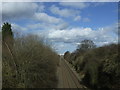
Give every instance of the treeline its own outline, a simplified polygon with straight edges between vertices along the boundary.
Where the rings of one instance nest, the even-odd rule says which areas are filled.
[[[69,51],[65,52],[64,57],[70,64],[72,64],[75,69],[78,73],[80,78],[80,82],[87,86],[88,87],[94,89],[108,88],[109,89],[119,89],[120,87],[120,58],[118,50],[120,49],[120,44],[115,44],[105,45],[101,47],[96,47],[96,46],[93,41],[89,40],[83,40],[80,45],[79,44],[77,48],[74,52],[70,53]]]
[[[57,87],[57,78],[56,73],[58,62],[59,57],[58,56],[51,48],[49,45],[46,45],[43,40],[36,36],[32,35],[22,36],[18,36],[14,37],[14,33],[13,33],[11,28],[11,24],[7,23],[4,23],[2,27],[2,87],[5,88],[53,88]]]

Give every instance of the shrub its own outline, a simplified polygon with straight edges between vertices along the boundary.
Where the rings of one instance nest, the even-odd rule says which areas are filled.
[[[119,54],[118,50],[120,47],[120,45],[114,44],[109,44],[111,45],[106,45],[101,47],[95,48],[92,49],[80,54],[77,53],[77,56],[75,61],[74,59],[74,63],[73,63],[77,72],[79,72],[81,80],[81,84],[82,83],[89,87],[94,88],[103,88],[105,87],[110,89],[114,88],[118,89],[120,85],[120,65]]]
[[[111,45],[105,46],[98,48],[94,49],[91,51],[87,52],[84,56],[84,60],[86,63],[84,69],[86,72],[87,73],[89,74],[89,79],[90,77],[89,82],[90,82],[89,85],[93,85],[93,86],[95,85],[97,87],[102,87],[100,88],[104,87],[111,88],[115,87],[114,88],[118,88],[118,87],[120,83],[118,81],[120,80],[119,78],[120,74],[118,68],[120,68],[120,63],[118,59],[119,59],[118,56],[118,45],[112,44]],[[85,76],[84,78],[86,78]],[[117,87],[116,86],[117,84]]]
[[[11,55],[7,55],[4,51],[4,48],[3,51],[3,88],[23,88],[55,88],[57,85],[56,68],[57,70],[58,58],[59,58],[57,54],[48,46],[44,44],[43,40],[40,40],[37,36],[29,35],[27,36],[15,38],[14,42],[13,51],[12,49],[13,58]],[[12,59],[14,59],[14,60],[16,64],[16,69],[14,66]],[[8,51],[7,51],[8,53],[10,52]],[[17,75],[16,73],[17,70]]]

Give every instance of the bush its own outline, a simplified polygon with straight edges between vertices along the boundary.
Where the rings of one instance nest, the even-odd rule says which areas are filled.
[[[104,88],[102,87],[113,88],[119,88],[115,86],[118,85],[118,87],[120,83],[118,82],[120,74],[118,68],[120,68],[120,63],[118,59],[119,59],[118,56],[118,45],[112,44],[110,45],[101,47],[88,52],[84,57],[84,61],[86,62],[85,69],[87,69],[86,71],[89,73],[90,77],[90,82],[89,84],[94,86],[95,85],[97,87]]]
[[[110,89],[115,88],[120,88],[119,85],[120,87],[120,64],[118,48],[120,48],[120,45],[114,44],[109,44],[111,45],[106,45],[101,47],[95,48],[92,49],[87,51],[83,54],[79,54],[76,59],[75,61],[74,59],[74,65],[77,72],[79,72],[81,78],[81,82],[87,86],[93,88],[103,88],[105,87]],[[83,74],[85,75],[82,75]]]
[[[3,88],[55,88],[57,85],[57,80],[56,71],[58,62],[58,58],[59,58],[57,54],[48,46],[44,44],[43,40],[40,40],[37,36],[29,35],[27,36],[15,38],[14,43],[13,49],[11,50],[13,55],[13,58],[10,54],[9,56],[9,51],[6,49],[6,46],[3,46],[3,82]],[[8,54],[6,54],[5,50],[7,50],[7,52]],[[14,61],[16,62],[13,62]]]

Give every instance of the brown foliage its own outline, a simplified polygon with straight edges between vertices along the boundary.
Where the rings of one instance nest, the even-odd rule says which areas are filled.
[[[13,54],[14,59],[11,55],[7,55],[6,52],[8,53],[10,53],[8,50],[3,48],[3,67],[3,88],[55,88],[57,85],[56,68],[57,70],[58,58],[59,58],[58,56],[49,46],[45,45],[43,41],[38,38],[37,36],[29,35],[28,36],[20,37],[15,39],[14,41],[14,45],[12,50],[11,51]],[[13,63],[13,58],[14,60],[16,64],[16,68],[15,68]],[[5,53],[4,51],[5,49],[6,51]],[[15,73],[17,70],[17,74]]]

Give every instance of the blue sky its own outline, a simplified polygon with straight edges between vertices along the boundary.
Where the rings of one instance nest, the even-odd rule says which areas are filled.
[[[2,21],[5,22],[7,21],[11,23],[13,28],[14,32],[18,32],[26,34],[27,33],[31,33],[36,34],[36,35],[45,37],[49,42],[51,42],[56,51],[60,54],[63,54],[66,50],[71,51],[71,52],[75,50],[77,46],[81,41],[85,39],[89,39],[93,40],[96,45],[100,46],[105,44],[116,43],[117,43],[118,39],[117,33],[118,33],[117,29],[118,21],[118,3],[116,2],[16,2],[18,3],[10,2],[5,2],[7,3],[2,3]]]

